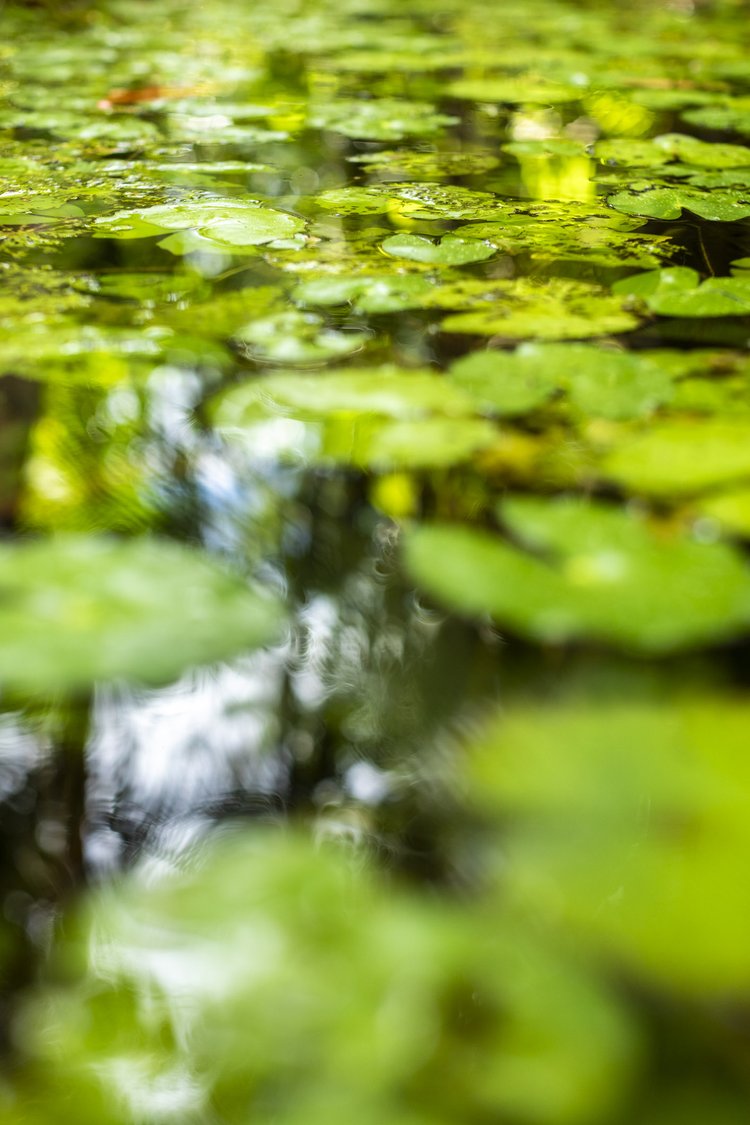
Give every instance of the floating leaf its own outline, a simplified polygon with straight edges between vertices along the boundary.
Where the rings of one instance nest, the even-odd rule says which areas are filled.
[[[495,252],[494,248],[476,240],[453,235],[446,235],[437,242],[418,235],[401,234],[388,237],[382,244],[383,250],[391,256],[428,264],[457,266],[484,261],[493,256]]]
[[[428,103],[387,98],[367,99],[344,99],[312,107],[307,121],[311,127],[330,130],[348,137],[380,141],[395,141],[414,136],[430,136],[439,132],[446,126],[456,123],[457,118],[436,112],[433,106]]]
[[[665,497],[694,493],[744,478],[750,478],[750,422],[745,420],[717,419],[675,419],[660,423],[648,431],[625,438],[605,458],[602,465],[604,475],[630,491]]]
[[[0,372],[53,381],[65,371],[67,380],[87,382],[97,381],[97,374],[103,375],[106,381],[112,381],[106,372],[107,359],[132,361],[154,361],[162,357],[172,335],[166,330],[136,331],[132,329],[101,328],[94,325],[72,325],[68,322],[49,320],[0,331]]]
[[[604,162],[629,166],[649,167],[676,161],[699,168],[714,170],[750,166],[750,149],[737,145],[705,142],[688,135],[678,134],[664,134],[649,140],[635,140],[624,138],[609,139],[598,143],[595,147],[595,155]]]
[[[269,208],[256,201],[243,202],[222,200],[205,200],[200,202],[151,207],[132,211],[124,211],[95,220],[95,236],[126,239],[152,236],[167,231],[181,231],[194,230],[204,239],[227,248],[259,245],[291,236],[304,228],[304,220],[285,212]]]
[[[644,299],[650,310],[660,315],[682,317],[699,317],[744,316],[750,314],[750,278],[740,276],[725,278],[712,277],[699,284],[699,276],[696,271],[683,267],[659,270],[621,280],[612,288],[615,293],[639,296]]]
[[[625,308],[623,298],[608,293],[597,286],[564,279],[552,279],[541,285],[521,279],[489,308],[450,316],[441,323],[446,332],[497,336],[502,338],[581,339],[630,331],[638,324],[636,316]]]
[[[325,277],[303,282],[293,290],[292,295],[298,303],[327,307],[351,303],[356,314],[381,314],[421,307],[423,303],[435,289],[434,283],[421,276],[386,275],[373,277]]]
[[[253,320],[235,332],[233,338],[245,353],[255,359],[285,364],[316,363],[352,353],[362,347],[370,337],[366,333],[342,331],[328,327],[323,319],[315,314],[289,310],[270,317]]]
[[[273,454],[318,463],[340,463],[380,470],[441,467],[469,459],[473,453],[494,443],[498,437],[494,426],[483,420],[462,416],[474,413],[474,400],[439,375],[428,371],[405,371],[389,366],[333,372],[321,376],[273,375],[231,389],[220,397],[214,409],[214,422],[221,433],[244,444],[253,453],[269,448]]]
[[[494,221],[472,224],[458,228],[456,234],[485,240],[507,254],[529,253],[533,259],[548,260],[570,259],[605,265],[655,265],[669,255],[671,248],[666,236],[633,233],[644,221],[622,215],[595,201],[585,203],[563,200],[551,202],[529,204],[508,212]]]
[[[503,502],[499,512],[515,536],[533,552],[543,552],[543,557],[520,549],[487,532],[447,525],[424,526],[408,533],[405,545],[407,567],[415,580],[437,599],[466,614],[489,614],[518,633],[550,644],[588,637],[631,650],[662,654],[735,634],[750,622],[750,574],[739,555],[723,544],[695,542],[684,536],[659,537],[642,519],[611,506],[566,499],[552,501],[518,498]]]
[[[464,151],[458,152],[424,152],[395,149],[347,157],[349,162],[361,165],[369,172],[376,171],[389,180],[410,180],[423,178],[429,180],[477,175],[494,169],[500,162],[498,157],[488,153]]]
[[[491,409],[502,414],[522,414],[545,401],[557,390],[566,391],[573,405],[585,414],[615,419],[627,419],[647,415],[672,398],[673,390],[672,378],[658,364],[639,354],[598,348],[581,344],[524,344],[514,352],[488,350],[475,352],[454,364],[450,371],[451,377]]]
[[[471,414],[475,411],[472,398],[439,374],[425,369],[402,370],[386,364],[382,367],[346,369],[318,375],[286,373],[268,376],[231,389],[222,399],[218,417],[223,427],[241,426],[259,410],[264,414],[270,413],[318,416],[340,412],[365,415],[374,414],[397,418],[408,418],[436,412],[451,415]]]
[[[532,903],[535,910],[572,934],[596,955],[626,967],[628,974],[658,987],[698,996],[744,992],[750,984],[750,961],[745,932],[750,899],[742,874],[750,857],[750,780],[746,749],[748,705],[740,699],[693,693],[664,702],[614,701],[519,708],[495,724],[484,736],[472,760],[475,799],[510,826],[502,839],[502,887],[511,900]]]
[[[317,205],[342,215],[353,214],[373,214],[394,211],[414,219],[472,219],[495,218],[506,209],[506,205],[491,193],[474,191],[462,187],[425,183],[373,185],[368,187],[346,187],[323,191],[316,198]]]
[[[747,99],[738,99],[734,102],[724,105],[708,105],[688,109],[682,114],[682,118],[689,124],[704,129],[714,130],[722,132],[734,132],[746,136],[750,136],[750,104]]]
[[[684,208],[706,220],[728,222],[737,221],[750,216],[750,199],[747,192],[737,192],[716,190],[709,192],[689,187],[653,187],[649,185],[640,186],[635,184],[629,190],[616,193],[608,197],[609,205],[624,213],[659,219],[675,219],[680,217]]]
[[[503,352],[494,350],[481,350],[469,354],[451,366],[448,374],[452,381],[475,397],[483,410],[502,415],[522,415],[535,408],[548,399],[559,387],[556,371],[551,365],[541,363],[528,365],[517,361],[515,353],[508,356]]]
[[[699,501],[696,509],[702,517],[707,517],[709,521],[715,521],[722,529],[745,538],[750,538],[750,485],[743,485],[720,493],[716,495],[709,495]]]
[[[168,542],[144,539],[125,542],[86,536],[72,536],[4,545],[0,549],[0,633],[0,683],[30,691],[88,689],[95,681],[124,677],[153,682],[169,681],[190,665],[224,659],[274,639],[280,620],[279,606],[197,552]]]
[[[447,92],[450,96],[469,101],[517,104],[537,104],[554,105],[579,100],[582,96],[582,91],[577,87],[560,83],[525,77],[517,78],[490,77],[481,79],[460,79],[449,84]]]
[[[52,1120],[67,1100],[88,1110],[84,1125],[123,1125],[136,1119],[165,1120],[178,1100],[180,1116],[220,1115],[226,1125],[240,1125],[272,1104],[277,1125],[323,1121],[335,1103],[335,1119],[429,1125],[465,1115],[496,1120],[518,1112],[543,1125],[578,1125],[593,1107],[605,1113],[622,1086],[623,1061],[636,1057],[629,1022],[602,984],[583,973],[564,952],[549,948],[533,926],[388,885],[373,870],[307,838],[271,832],[230,835],[202,852],[200,864],[94,891],[83,918],[69,920],[54,958],[60,985],[49,987],[25,1004],[18,1034],[33,1059],[13,1111],[24,1120]],[[463,1049],[465,1020],[471,1020],[471,1049]],[[170,1076],[170,1109],[164,1114],[164,1081]]]

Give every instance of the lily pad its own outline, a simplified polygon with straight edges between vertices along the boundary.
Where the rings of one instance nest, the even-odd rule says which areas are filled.
[[[489,153],[464,151],[458,152],[426,152],[395,149],[347,157],[348,161],[362,166],[369,172],[377,172],[388,181],[422,179],[429,180],[478,175],[492,170],[501,163],[498,157]]]
[[[688,109],[681,115],[684,121],[699,128],[727,132],[732,132],[750,137],[750,103],[747,99],[739,100],[723,105],[707,105]]]
[[[429,279],[419,276],[384,275],[372,277],[325,277],[300,283],[292,292],[293,297],[299,304],[327,307],[333,307],[351,303],[356,314],[384,314],[420,307],[436,287]]]
[[[496,253],[495,248],[476,240],[453,235],[446,235],[436,242],[422,236],[405,234],[389,236],[382,244],[382,249],[390,256],[427,264],[457,266],[485,261]]]
[[[706,220],[725,222],[734,222],[750,216],[750,194],[746,191],[735,192],[727,190],[702,191],[691,187],[655,187],[648,185],[641,186],[634,184],[629,190],[616,193],[608,197],[608,204],[623,213],[658,219],[675,219],[680,217],[684,209]]]
[[[694,690],[667,701],[610,699],[517,707],[491,724],[470,757],[475,802],[508,827],[498,844],[503,892],[514,902],[532,902],[541,917],[552,919],[593,954],[662,990],[701,999],[743,991],[750,985],[750,965],[745,928],[750,899],[742,874],[750,857],[748,826],[750,790],[746,748],[749,712],[746,701],[734,696]]]
[[[602,462],[602,475],[630,491],[661,497],[688,495],[750,477],[750,421],[743,419],[686,419],[674,418],[654,426],[649,431],[623,438]]]
[[[577,87],[556,82],[528,77],[489,77],[479,79],[469,78],[457,80],[449,84],[447,92],[451,97],[474,102],[482,102],[516,104],[534,104],[555,105],[578,100],[583,96],[583,91]]]
[[[437,374],[426,370],[403,370],[387,365],[380,368],[345,370],[322,375],[271,375],[229,390],[213,406],[213,418],[218,431],[231,440],[239,442],[257,456],[266,448],[275,455],[316,464],[345,464],[382,471],[443,467],[464,461],[497,440],[497,432],[492,423],[471,417],[476,407],[472,398]]]
[[[474,399],[437,373],[426,369],[402,370],[389,364],[381,367],[345,369],[318,375],[288,373],[271,375],[233,388],[224,396],[217,416],[224,427],[241,426],[259,411],[265,414],[290,414],[316,417],[340,412],[348,414],[373,414],[396,418],[409,418],[437,412],[449,415],[474,414]]]
[[[746,539],[750,537],[750,485],[741,485],[713,495],[709,495],[699,500],[696,509],[700,515],[719,525],[721,529]]]
[[[713,277],[701,282],[697,272],[684,266],[670,269],[658,270],[635,276],[616,283],[613,289],[614,293],[642,297],[651,311],[663,316],[686,317],[750,316],[750,277],[739,276],[724,278]]]
[[[750,149],[739,145],[705,142],[685,134],[661,134],[650,140],[633,140],[625,138],[608,139],[595,145],[595,154],[602,162],[630,166],[649,167],[676,161],[698,168],[705,168],[713,171],[750,166]]]
[[[535,338],[552,340],[581,339],[627,332],[638,326],[638,319],[625,305],[623,298],[609,293],[595,285],[563,279],[551,279],[541,285],[522,279],[508,289],[502,298],[487,308],[449,316],[442,323],[443,331],[515,339]]]
[[[389,98],[362,99],[343,99],[312,107],[308,117],[308,125],[314,128],[330,130],[352,138],[380,141],[396,141],[415,136],[431,136],[443,130],[446,126],[456,123],[457,118],[437,112],[432,104]]]
[[[574,407],[585,414],[613,419],[626,419],[646,416],[671,399],[673,394],[673,380],[663,368],[640,354],[599,348],[582,344],[538,344],[528,343],[511,352],[488,350],[475,352],[454,364],[450,371],[451,378],[481,401],[486,407],[499,414],[522,414],[546,401],[555,391],[565,391]]]
[[[456,234],[485,240],[507,254],[528,254],[535,260],[571,260],[606,266],[635,265],[656,265],[671,254],[670,239],[662,235],[636,233],[644,220],[619,214],[597,201],[556,200],[526,204],[507,212],[493,221],[471,224],[458,228]]]
[[[221,200],[205,200],[200,202],[151,207],[138,210],[120,212],[94,220],[94,237],[127,239],[147,237],[166,232],[194,230],[204,239],[227,248],[261,245],[279,239],[289,238],[304,228],[304,220],[287,212],[269,208],[256,201],[245,202]]]
[[[424,526],[408,532],[405,543],[406,568],[427,592],[458,611],[472,615],[487,614],[521,634],[552,644],[589,637],[632,651],[664,653],[718,640],[744,629],[750,620],[750,573],[739,555],[723,544],[697,542],[684,535],[660,536],[641,518],[611,506],[572,499],[552,500],[520,498],[503,501],[498,512],[525,549],[518,548],[487,532],[451,525]]]
[[[193,1118],[218,1105],[227,1125],[261,1117],[272,1100],[276,1125],[321,1120],[321,1100],[335,1099],[336,1119],[425,1125],[444,1121],[446,1101],[474,1117],[501,1119],[521,1110],[546,1125],[583,1120],[575,1111],[579,1101],[606,1112],[620,1086],[619,1068],[636,1053],[628,1021],[606,989],[526,923],[388,885],[378,872],[329,846],[315,847],[308,836],[270,831],[226,834],[200,853],[200,863],[94,890],[86,910],[68,920],[54,959],[57,980],[24,1005],[20,1035],[35,1065],[13,1110],[21,1120],[52,1120],[66,1097],[93,1109],[85,1124],[120,1125],[137,1119],[164,1120],[164,1075],[179,1079],[179,1115]],[[471,1051],[456,1050],[455,1010],[482,1013],[472,1031]],[[417,1070],[426,1078],[416,1095],[409,1088]],[[477,1081],[477,1066],[489,1073],[486,1081]]]
[[[96,681],[123,677],[152,682],[166,682],[191,665],[224,659],[275,639],[282,615],[278,604],[197,552],[168,542],[144,539],[125,542],[87,536],[67,536],[53,539],[0,546],[0,590],[1,598],[0,683],[29,691],[88,689]]]
[[[353,331],[341,331],[328,326],[322,317],[315,314],[296,311],[289,311],[251,321],[234,333],[233,339],[243,352],[253,359],[283,364],[317,363],[350,354],[360,349],[370,337],[365,333]]]
[[[516,352],[509,355],[499,350],[481,350],[469,354],[452,365],[448,373],[450,379],[461,388],[473,396],[483,411],[507,416],[522,415],[537,407],[550,398],[559,387],[556,371],[548,364],[525,364],[516,360]]]
[[[361,187],[352,186],[323,191],[315,198],[318,206],[342,215],[396,212],[412,219],[447,219],[451,220],[495,218],[505,211],[507,205],[491,193],[470,190],[462,187],[429,182],[376,185]]]

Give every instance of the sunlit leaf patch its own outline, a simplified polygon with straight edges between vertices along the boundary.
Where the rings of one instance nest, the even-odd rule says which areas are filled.
[[[101,537],[70,536],[53,539],[2,545],[0,552],[1,633],[0,648],[0,684],[33,691],[90,689],[96,681],[122,677],[153,682],[169,681],[190,665],[223,659],[276,638],[280,621],[280,606],[196,551],[149,539],[120,542]]]
[[[519,497],[503,501],[498,513],[519,546],[489,532],[449,525],[426,526],[409,531],[405,540],[406,565],[413,578],[432,596],[465,614],[488,614],[513,631],[550,644],[591,637],[630,650],[655,653],[668,652],[722,638],[742,630],[750,619],[750,574],[740,555],[720,543],[699,543],[679,533],[661,535],[638,516],[607,505],[572,499],[547,500]]]

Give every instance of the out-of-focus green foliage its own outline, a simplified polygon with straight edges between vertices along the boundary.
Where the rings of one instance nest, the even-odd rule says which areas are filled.
[[[95,681],[123,677],[159,682],[168,681],[192,664],[224,659],[247,647],[266,643],[278,633],[280,606],[190,549],[148,539],[120,543],[103,537],[63,536],[49,541],[4,544],[0,553],[0,683],[33,691],[90,687]]]
[[[87,1122],[111,1123],[221,1120],[231,1124],[272,1117],[279,1122],[392,1121],[410,1125],[495,1119],[565,1122],[593,1121],[615,1103],[637,1058],[632,1029],[603,980],[583,973],[576,957],[550,947],[544,936],[511,914],[497,917],[489,902],[451,905],[384,884],[356,858],[319,850],[305,837],[230,837],[201,858],[196,869],[99,893],[57,950],[55,965],[63,983],[42,992],[21,1015],[16,1033],[30,1056],[29,1072],[6,1112],[35,1123],[55,1113]]]
[[[468,614],[489,614],[516,631],[540,640],[559,642],[589,635],[631,649],[663,653],[743,630],[750,614],[750,583],[741,556],[723,544],[691,541],[688,537],[649,527],[641,518],[609,506],[586,504],[574,499],[543,500],[520,497],[503,501],[498,514],[524,550],[484,531],[446,525],[423,526],[411,532],[406,541],[406,561],[416,580],[442,601]]]
[[[196,855],[185,869],[138,875],[92,895],[85,912],[65,926],[45,984],[20,1010],[14,1030],[27,1062],[6,1095],[4,1119],[37,1122],[72,1119],[104,1125],[221,1119],[229,1124],[272,1115],[281,1122],[347,1120],[437,1123],[456,1121],[607,1122],[669,1120],[675,1091],[649,1082],[635,996],[643,989],[667,1009],[697,1011],[747,995],[750,973],[747,942],[748,780],[745,751],[748,706],[735,699],[705,694],[664,703],[581,700],[515,707],[495,720],[468,748],[461,789],[482,826],[474,841],[481,888],[454,901],[383,883],[362,854],[317,847],[305,836],[237,831]],[[717,1097],[707,1076],[694,1075],[694,1105],[681,1120],[739,1121],[745,1093],[736,1083]],[[719,714],[723,739],[714,738]]]
[[[728,0],[611,5],[544,0],[492,5],[475,0],[278,0],[273,4],[110,0],[61,8],[4,5],[0,65],[0,840],[3,1125],[350,1125],[744,1125],[750,1100],[746,760],[750,506],[750,104],[744,4]],[[240,656],[274,640],[288,619],[289,644],[212,679],[118,702],[111,679],[163,684],[196,665]],[[201,836],[214,816],[258,810],[302,807],[314,831],[238,828],[207,845]],[[133,871],[81,894],[86,867],[122,862]],[[96,695],[90,717],[40,698]],[[140,775],[159,791],[148,809],[138,807]],[[202,757],[219,792],[193,773]]]

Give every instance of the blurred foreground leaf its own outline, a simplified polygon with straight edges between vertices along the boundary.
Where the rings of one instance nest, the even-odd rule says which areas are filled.
[[[681,534],[658,533],[641,518],[608,505],[565,498],[551,501],[520,497],[502,502],[499,513],[524,550],[488,532],[451,525],[422,526],[406,534],[406,566],[419,584],[437,599],[466,614],[488,614],[521,634],[554,644],[580,638],[596,638],[627,649],[654,653],[667,652],[731,635],[750,622],[750,575],[740,555],[721,543],[699,543]]]
[[[234,835],[204,855],[196,868],[97,892],[79,926],[69,930],[55,960],[64,984],[40,993],[18,1022],[18,1038],[33,1060],[9,1101],[9,1111],[32,1123],[73,1116],[85,1125],[158,1125],[163,1122],[221,1121],[229,1125],[271,1120],[286,1125],[358,1121],[371,1125],[447,1125],[502,1120],[562,1123],[593,1122],[616,1099],[634,1059],[629,1024],[600,984],[561,952],[552,953],[532,931],[478,908],[452,905],[389,887],[349,859],[315,849],[308,838]]]
[[[67,690],[90,687],[95,681],[121,677],[153,682],[169,681],[190,665],[223,659],[274,639],[281,617],[279,604],[247,585],[198,552],[168,542],[145,539],[123,542],[101,537],[71,535],[45,540],[6,544],[0,546],[0,683],[31,691]]]

